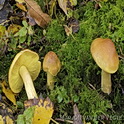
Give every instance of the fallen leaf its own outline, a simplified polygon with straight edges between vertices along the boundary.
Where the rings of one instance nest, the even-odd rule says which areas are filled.
[[[34,33],[33,28],[32,30],[31,24],[28,28],[28,35],[33,35]]]
[[[50,8],[49,13],[51,17],[53,14],[56,3],[56,0],[51,0],[49,3]]]
[[[72,6],[76,6],[77,4],[77,0],[70,0],[70,1],[72,5]]]
[[[39,99],[33,98],[35,99],[31,99],[24,101],[25,110],[26,109],[32,106],[38,105],[39,102],[43,102],[43,99]]]
[[[39,101],[41,102],[37,104],[39,105],[36,105],[34,114],[33,123],[34,124],[49,124],[52,116],[53,114],[54,109],[53,111],[53,105],[49,98],[47,98],[43,101]]]
[[[23,114],[19,114],[16,121],[17,123],[18,124],[25,124],[24,117],[24,115]]]
[[[34,124],[49,124],[50,120],[54,120],[52,119],[51,118],[53,114],[54,109],[53,108],[53,104],[49,98],[47,97],[45,100],[40,98],[38,99],[31,99],[24,102],[25,108],[29,108],[33,106],[35,107],[34,114],[32,122]]]
[[[2,116],[0,114],[0,124],[4,124],[4,122]]]
[[[67,0],[58,0],[58,3],[60,7],[64,12],[68,17],[67,10]]]
[[[14,93],[9,89],[5,87],[7,87],[7,85],[5,81],[3,81],[1,85],[2,85],[2,90],[6,97],[15,105],[16,105],[16,101]]]
[[[32,119],[34,114],[35,106],[34,106],[27,108],[24,112],[24,113],[19,115],[17,119],[17,124],[32,124]]]
[[[50,16],[48,14],[44,13],[43,12],[40,7],[40,6],[37,4],[38,3],[33,0],[25,0],[26,3],[28,8],[28,14],[33,18],[34,18],[35,21],[39,26],[44,28],[47,24],[48,26],[48,24],[51,20]]]
[[[72,32],[75,33],[79,31],[79,22],[76,18],[72,17],[68,19],[68,27],[72,27]]]
[[[4,26],[0,25],[0,38],[4,36],[2,35],[5,35],[6,28]]]
[[[5,1],[6,0],[0,0],[0,10],[3,8]]]
[[[20,9],[26,12],[27,12],[27,10],[25,6],[21,3],[16,3],[16,6]]]
[[[64,28],[67,36],[72,35],[72,27],[68,27],[67,25],[64,25]]]
[[[79,112],[77,105],[75,104],[73,107],[74,115],[73,120],[73,124],[83,124],[82,119],[82,117]]]
[[[73,9],[73,7],[77,5],[77,0],[67,0],[67,8]]]
[[[59,7],[61,8],[68,17],[70,16],[70,12],[68,11],[73,10],[73,7],[77,5],[77,0],[58,0]]]
[[[6,124],[14,124],[13,120],[8,116],[6,116]]]
[[[0,10],[0,23],[2,23],[6,21],[8,17],[8,14],[12,11],[11,4],[10,6],[9,1],[6,1],[4,4],[3,8]],[[0,1],[1,1],[2,0],[0,0]]]
[[[26,1],[22,0],[14,0],[19,3],[24,3]]]
[[[27,16],[25,17],[27,17],[29,21],[28,24],[32,26],[36,25],[36,23],[34,19],[29,15],[27,13]]]
[[[14,34],[18,32],[21,28],[21,26],[16,24],[10,24],[10,25],[7,30],[7,31],[10,35],[11,33]]]
[[[14,124],[13,119],[14,121],[13,113],[11,109],[7,107],[4,103],[0,102],[0,124]]]

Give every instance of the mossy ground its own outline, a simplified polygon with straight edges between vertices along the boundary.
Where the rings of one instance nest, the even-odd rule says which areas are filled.
[[[78,33],[73,34],[74,37],[70,36],[66,36],[63,24],[66,24],[66,18],[63,12],[57,14],[58,19],[53,18],[51,23],[45,30],[46,33],[43,35],[44,31],[40,28],[38,26],[34,27],[35,35],[31,38],[34,45],[24,46],[22,47],[31,49],[35,51],[39,54],[41,62],[43,61],[43,58],[48,51],[53,51],[57,54],[60,59],[62,66],[61,70],[57,76],[57,82],[55,83],[55,87],[53,91],[46,90],[46,73],[41,70],[41,72],[35,83],[36,90],[38,94],[42,93],[44,97],[49,96],[53,102],[55,111],[53,117],[54,118],[63,118],[66,120],[73,120],[73,105],[76,103],[82,116],[86,117],[85,120],[95,124],[104,122],[107,124],[122,124],[124,119],[124,65],[124,57],[120,58],[120,65],[118,71],[114,74],[112,74],[112,92],[109,96],[101,92],[100,85],[101,71],[94,61],[91,55],[90,51],[90,47],[91,43],[95,38],[99,37],[106,38],[110,38],[115,43],[117,51],[120,56],[124,56],[124,4],[123,0],[108,0],[108,2],[100,2],[101,7],[95,9],[96,2],[92,1],[83,1],[79,0],[78,4],[75,8],[74,13],[74,17],[79,20],[79,29]],[[6,52],[4,56],[0,56],[0,80],[7,80],[7,76],[9,67],[13,58],[19,50],[17,49]],[[22,102],[27,98],[24,91],[20,93],[17,99]],[[11,43],[11,41],[8,45],[8,49]],[[86,118],[90,116],[92,118]],[[86,4],[81,4],[84,2]]]

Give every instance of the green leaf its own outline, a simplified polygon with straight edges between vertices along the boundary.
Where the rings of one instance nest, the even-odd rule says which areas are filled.
[[[25,36],[26,36],[27,32],[27,29],[24,27],[22,27],[19,31],[19,35],[20,37]]]
[[[58,101],[58,103],[61,103],[63,99],[62,95],[58,95],[57,97]]]
[[[70,0],[71,3],[72,1],[72,5],[75,6],[77,5],[77,0]]]
[[[26,124],[24,120],[24,116],[23,115],[19,115],[17,119],[17,124]]]
[[[50,8],[49,12],[50,16],[52,16],[54,11],[54,9],[56,5],[56,0],[51,0],[50,3]]]
[[[15,37],[19,36],[19,32],[18,32],[14,34]]]
[[[24,43],[26,40],[26,36],[22,36],[24,37],[19,37],[19,43]]]
[[[75,95],[73,97],[74,102],[78,102],[79,100],[79,96]]]
[[[18,116],[17,120],[17,124],[32,124],[32,119],[34,115],[35,107],[34,105],[33,107],[27,108],[24,112],[24,114]]]
[[[17,45],[18,37],[16,37],[14,38],[12,34],[11,37],[11,44],[9,44],[9,48],[10,48],[15,50]]]
[[[22,102],[21,101],[17,101],[17,108],[21,108],[19,109],[24,108],[24,106]]]
[[[32,124],[32,119],[34,114],[35,108],[35,106],[34,106],[32,107],[31,107],[25,110],[24,115],[26,123],[27,124]]]
[[[29,26],[28,29],[28,35],[33,35],[34,32],[31,26]]]
[[[31,40],[31,36],[28,36],[28,38],[27,42],[28,40],[27,44],[30,45]]]
[[[28,27],[28,23],[26,21],[22,21],[22,23],[26,29]]]

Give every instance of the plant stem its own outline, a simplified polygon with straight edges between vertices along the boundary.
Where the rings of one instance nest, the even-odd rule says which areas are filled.
[[[55,124],[59,124],[59,123],[55,121],[55,120],[51,118],[50,120],[54,122]]]
[[[103,92],[108,94],[108,96],[111,92],[111,84],[112,86],[111,79],[111,74],[106,72],[103,70],[102,69],[101,76],[101,88]]]
[[[66,122],[74,124],[73,123],[73,121],[69,120],[67,120],[59,118],[54,119],[61,122]]]
[[[55,80],[53,75],[51,75],[48,71],[47,73],[47,85],[50,90],[53,90],[54,86],[54,84]]]
[[[22,79],[23,80],[26,91],[28,98],[29,99],[31,99],[38,98],[38,97],[35,90],[32,79],[31,78],[30,73],[29,73],[27,68],[24,66],[22,66],[21,65],[20,70],[19,72]]]

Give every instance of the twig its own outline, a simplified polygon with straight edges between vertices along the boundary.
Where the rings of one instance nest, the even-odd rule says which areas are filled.
[[[88,83],[90,87],[94,90],[96,90],[96,88],[90,83]]]
[[[120,48],[119,48],[122,55],[124,55],[122,51],[121,45]]]
[[[119,58],[124,59],[124,56],[123,55],[119,55],[118,54]]]
[[[4,25],[6,23],[10,22],[10,20],[7,20],[1,23],[0,24],[0,25]]]
[[[67,122],[73,124],[73,121],[63,119],[57,118],[55,120],[63,122]]]
[[[54,122],[55,124],[59,124],[59,123],[55,121],[55,120],[51,118],[50,120]]]

